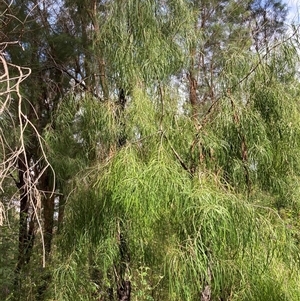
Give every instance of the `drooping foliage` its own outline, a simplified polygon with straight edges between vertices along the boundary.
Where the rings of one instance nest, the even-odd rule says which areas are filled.
[[[0,269],[12,279],[0,278],[0,289],[7,300],[296,300],[300,298],[299,278],[299,189],[299,122],[297,65],[299,60],[297,50],[297,32],[287,33],[284,29],[285,6],[280,2],[192,1],[70,1],[59,3],[50,2],[36,3],[14,1],[6,6],[16,17],[4,23],[7,27],[6,35],[17,42],[10,45],[7,41],[1,55],[2,61],[28,66],[33,74],[15,90],[6,90],[0,97],[5,109],[1,114],[1,171],[6,170],[1,181],[3,204],[0,208],[0,226],[4,229],[2,238],[8,238],[3,249],[12,251]],[[10,169],[5,165],[10,153],[16,157]],[[20,107],[13,106],[14,98],[20,101]],[[17,31],[24,24],[24,36]],[[13,152],[21,146],[22,152]]]

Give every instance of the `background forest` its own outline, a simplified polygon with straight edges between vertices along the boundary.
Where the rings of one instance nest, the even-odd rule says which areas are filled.
[[[0,0],[0,300],[99,301],[263,301],[300,300],[300,132],[299,27],[287,21],[288,5],[278,0]]]

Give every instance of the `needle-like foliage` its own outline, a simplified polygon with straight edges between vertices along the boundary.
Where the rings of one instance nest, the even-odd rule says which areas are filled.
[[[299,185],[300,131],[299,94],[297,30],[285,37],[282,19],[285,14],[285,5],[272,1],[263,6],[256,1],[191,1],[131,0],[125,1],[67,0],[55,4],[50,1],[34,4],[29,1],[14,1],[7,7],[18,16],[6,23],[13,36],[22,38],[23,53],[7,46],[5,62],[11,60],[30,66],[34,77],[18,83],[13,95],[2,88],[7,81],[0,74],[0,114],[0,156],[0,188],[6,188],[3,197],[6,206],[12,190],[19,192],[11,199],[22,204],[7,213],[5,206],[0,205],[0,228],[8,215],[12,215],[13,227],[3,233],[3,237],[15,237],[15,243],[6,243],[0,250],[15,250],[19,260],[14,263],[11,253],[6,268],[0,267],[7,275],[14,275],[15,281],[0,280],[0,296],[3,289],[8,300],[40,300],[75,301],[106,300],[131,301],[156,300],[247,301],[300,300],[299,233]],[[18,239],[13,232],[17,225],[13,212],[19,212],[19,250],[15,247]],[[14,162],[15,146],[20,147],[19,162]],[[28,186],[41,194],[35,195],[24,189]],[[17,31],[21,23],[26,29],[24,34]],[[12,122],[18,119],[19,126],[12,126]],[[28,157],[27,166],[21,160]],[[17,100],[20,108],[12,105]],[[39,214],[34,214],[38,204]],[[271,15],[270,6],[276,14]]]

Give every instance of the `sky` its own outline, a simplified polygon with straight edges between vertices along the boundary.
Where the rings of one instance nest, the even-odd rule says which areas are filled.
[[[284,0],[283,3],[284,1],[287,5],[289,9],[288,20],[289,23],[300,24],[300,0]]]

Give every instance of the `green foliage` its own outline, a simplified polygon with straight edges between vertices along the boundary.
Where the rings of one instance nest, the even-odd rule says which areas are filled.
[[[130,90],[134,84],[144,82],[149,83],[155,80],[162,80],[167,79],[170,74],[177,73],[182,67],[185,60],[182,54],[182,43],[186,43],[186,41],[177,41],[177,35],[180,40],[180,34],[184,33],[191,23],[191,15],[188,10],[187,5],[183,2],[174,5],[172,0],[169,9],[167,4],[165,7],[158,7],[155,1],[141,1],[131,0],[126,2],[120,1],[113,1],[109,6],[109,17],[103,25],[103,29],[101,33],[97,38],[101,44],[102,51],[109,63],[110,70],[108,69],[116,79],[116,85],[123,85],[126,90]],[[168,11],[170,8],[170,13],[164,13],[164,10]]]
[[[291,136],[278,137],[274,134],[287,126],[297,114],[290,100],[286,109],[288,113],[281,109],[275,118],[267,118],[255,102],[265,97],[273,103],[273,107],[280,104],[275,88],[291,100],[293,91],[284,90],[275,79],[274,86],[246,94],[248,98],[242,101],[239,97],[244,94],[239,91],[220,100],[212,121],[200,130],[199,140],[203,154],[212,153],[203,161],[199,160],[196,174],[192,177],[183,169],[174,152],[174,145],[182,158],[188,158],[188,146],[192,144],[194,130],[190,126],[190,133],[182,136],[182,124],[187,124],[186,116],[181,113],[175,114],[171,95],[165,105],[165,111],[173,112],[165,115],[162,121],[154,103],[137,88],[133,94],[127,110],[126,121],[129,143],[113,154],[109,161],[96,163],[86,174],[80,174],[74,185],[75,189],[68,202],[69,209],[63,236],[61,249],[68,254],[77,254],[78,245],[86,250],[83,262],[74,260],[79,264],[78,270],[82,270],[87,262],[93,262],[93,267],[100,271],[100,291],[106,292],[113,283],[112,271],[118,260],[118,233],[121,222],[131,254],[130,267],[127,277],[133,282],[133,298],[149,299],[196,300],[206,284],[211,286],[213,296],[233,300],[261,300],[262,294],[266,300],[281,300],[299,297],[299,291],[289,289],[290,283],[300,275],[292,272],[297,256],[297,247],[285,222],[270,206],[274,206],[282,192],[292,187],[290,171],[296,171],[297,161],[295,157],[281,163],[286,154],[277,151],[287,145],[285,152],[289,151],[289,141],[296,141],[292,131],[285,132]],[[245,165],[249,172],[253,189],[249,198],[235,192],[248,190],[245,178]],[[289,206],[289,202],[298,195],[295,189],[282,200],[284,206]],[[247,143],[247,162],[243,161],[241,147],[244,138]],[[259,70],[252,75],[257,86],[264,86],[264,77],[259,84]],[[74,289],[72,294],[82,295],[78,290]],[[281,190],[277,190],[279,180],[282,184]],[[164,132],[159,131],[161,122]],[[89,251],[91,247],[96,253]],[[257,191],[262,191],[261,197]]]
[[[8,298],[11,294],[13,290],[14,269],[16,254],[17,230],[15,226],[16,224],[15,217],[10,214],[12,212],[7,210],[7,206],[3,206],[0,210],[5,210],[5,216],[6,220],[1,224],[0,241],[0,251],[2,255],[0,261],[0,290],[2,298]]]
[[[101,272],[102,291],[108,290],[106,278],[118,257],[115,252],[117,244],[116,240],[118,220],[122,220],[130,249],[131,258],[129,280],[132,276],[133,281],[142,281],[146,275],[139,272],[144,267],[149,267],[150,279],[144,285],[151,285],[155,299],[166,293],[161,290],[169,288],[169,299],[176,300],[183,297],[187,300],[194,300],[206,282],[212,285],[214,296],[221,292],[225,299],[234,294],[240,298],[249,299],[254,287],[256,291],[265,290],[267,285],[264,281],[264,276],[271,283],[275,281],[278,285],[277,289],[270,292],[273,299],[280,299],[282,294],[289,297],[289,290],[281,281],[283,271],[292,267],[290,260],[295,256],[296,248],[292,246],[284,224],[273,210],[250,204],[228,191],[220,191],[216,184],[204,175],[200,181],[191,181],[188,175],[182,174],[178,165],[162,147],[146,164],[140,161],[133,149],[128,149],[117,156],[105,170],[96,169],[93,176],[95,184],[89,180],[86,189],[81,185],[82,193],[76,195],[78,199],[69,203],[72,208],[64,230],[63,250],[72,250],[70,260],[74,259],[75,254],[86,252],[82,260],[75,260],[81,275],[90,259]],[[77,290],[80,285],[73,288],[72,293],[85,297],[86,291]],[[97,193],[89,193],[90,185],[96,188]],[[68,279],[63,279],[62,286],[68,285]],[[279,262],[282,267],[282,273],[277,271]],[[91,245],[93,250],[97,250],[95,254],[90,254]],[[250,300],[261,300],[256,295]],[[145,287],[144,295],[150,289]],[[140,286],[134,293],[139,294]],[[160,279],[159,285],[153,285]]]
[[[280,18],[284,18],[284,6],[275,1],[268,2],[276,12],[274,28],[268,20],[267,32],[252,36],[253,21],[261,21],[264,12],[257,1],[244,3],[233,1],[69,1],[63,2],[63,8],[51,19],[44,8],[31,15],[24,41],[24,53],[8,48],[9,59],[29,65],[33,68],[33,79],[22,86],[22,94],[27,96],[21,104],[33,126],[27,127],[23,139],[36,174],[43,166],[39,158],[42,145],[55,173],[43,187],[43,176],[34,178],[42,191],[41,210],[46,217],[49,183],[55,182],[55,211],[51,216],[53,235],[52,250],[47,256],[46,268],[40,268],[43,240],[37,235],[31,260],[17,275],[21,281],[21,287],[14,287],[13,282],[5,278],[15,276],[13,254],[17,253],[17,218],[12,219],[13,229],[0,225],[4,242],[0,247],[7,259],[7,264],[0,266],[0,289],[12,290],[4,296],[12,300],[118,300],[117,289],[123,280],[131,282],[131,300],[200,300],[205,289],[211,290],[211,300],[245,301],[300,300],[299,233],[299,137],[299,83],[295,67],[300,62],[292,39],[273,41],[282,31]],[[0,115],[1,137],[7,137],[7,147],[0,149],[1,155],[18,140],[19,128],[11,126],[17,108],[12,107]],[[5,200],[16,191],[13,179],[4,182],[6,189]],[[10,26],[24,19],[30,7],[28,1]],[[191,88],[196,88],[196,103],[186,103]],[[36,230],[38,235],[49,221],[45,217]],[[11,177],[15,176],[18,167],[15,163]],[[29,30],[37,34],[34,39],[30,38]],[[125,91],[126,102],[121,96],[121,88]],[[252,46],[264,45],[252,52]],[[15,137],[9,138],[13,127]]]

